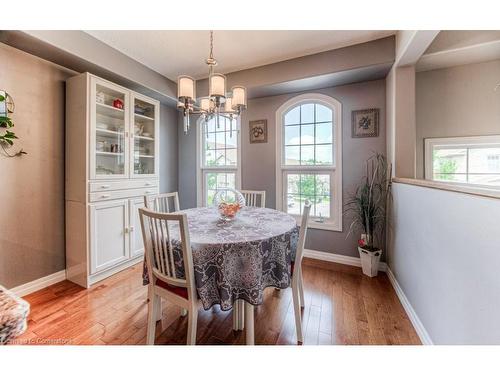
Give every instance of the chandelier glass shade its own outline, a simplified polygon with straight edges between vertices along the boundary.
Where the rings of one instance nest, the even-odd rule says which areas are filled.
[[[210,33],[210,52],[209,56],[206,60],[209,70],[208,83],[208,96],[197,98],[196,93],[196,82],[194,78],[186,75],[179,76],[177,81],[178,93],[178,109],[183,112],[184,124],[184,131],[186,134],[190,126],[190,115],[200,115],[202,119],[205,123],[215,117],[217,126],[219,128],[219,115],[232,120],[240,116],[242,111],[246,109],[247,103],[246,89],[242,86],[234,86],[229,93],[226,88],[226,79],[225,75],[214,72],[214,67],[218,64],[213,55],[213,30]]]

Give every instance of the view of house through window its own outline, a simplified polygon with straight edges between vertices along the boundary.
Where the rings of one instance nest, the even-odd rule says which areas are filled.
[[[426,166],[426,178],[439,181],[463,183],[493,187],[500,187],[500,138],[495,136],[483,136],[481,137],[430,139],[426,139],[426,161],[429,165]]]
[[[203,194],[203,203],[211,206],[216,190],[224,187],[237,188],[237,175],[239,162],[238,157],[238,146],[239,148],[237,121],[220,116],[218,127],[215,117],[209,120],[200,124],[202,131],[201,138],[202,156]]]

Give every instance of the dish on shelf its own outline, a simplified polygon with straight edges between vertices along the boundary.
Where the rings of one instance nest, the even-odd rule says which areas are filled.
[[[150,112],[150,108],[145,106],[139,105],[141,104],[136,104],[134,107],[134,113],[139,115],[146,116]]]
[[[151,137],[151,134],[148,132],[144,132],[143,131],[142,136],[147,137]]]

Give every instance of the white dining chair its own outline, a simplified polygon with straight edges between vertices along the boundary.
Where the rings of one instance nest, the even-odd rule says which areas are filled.
[[[292,295],[294,307],[297,339],[299,343],[303,343],[303,338],[301,318],[301,310],[305,305],[303,286],[302,269],[301,265],[302,263],[304,249],[309,217],[311,205],[309,201],[306,200],[303,211],[300,228],[295,259],[291,264],[292,278]]]
[[[152,195],[144,195],[144,203],[145,207],[153,210],[157,212],[169,213],[172,212],[179,211],[180,209],[179,199],[178,192],[172,192],[168,193],[163,193]]]
[[[244,190],[239,191],[242,193],[244,197],[246,202],[246,206],[259,207],[265,207],[266,192],[264,191]]]
[[[197,320],[199,303],[195,283],[193,262],[186,213],[161,213],[146,209],[139,209],[141,224],[146,256],[146,262],[149,276],[148,299],[147,345],[154,345],[156,322],[158,318],[158,307],[162,298],[187,310],[188,314],[188,323],[187,344],[193,346],[196,342]],[[181,244],[184,269],[184,277],[180,277],[178,267],[174,261],[174,257],[172,241],[172,226],[174,222],[178,224],[179,237]]]
[[[169,213],[175,212],[180,210],[180,208],[178,192],[170,192],[168,193],[163,193],[151,195],[144,195],[144,206],[149,209],[151,209],[156,212]],[[162,304],[161,302],[157,304],[158,313],[157,316],[160,320],[162,309]],[[181,316],[186,316],[187,312],[184,308],[181,311]]]

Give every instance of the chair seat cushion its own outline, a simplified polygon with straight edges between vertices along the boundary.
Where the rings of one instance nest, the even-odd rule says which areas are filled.
[[[183,298],[188,300],[188,292],[187,288],[174,286],[169,284],[162,280],[158,279],[156,281],[156,285]]]

